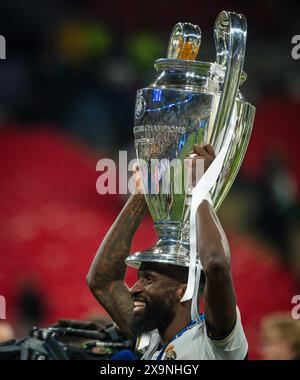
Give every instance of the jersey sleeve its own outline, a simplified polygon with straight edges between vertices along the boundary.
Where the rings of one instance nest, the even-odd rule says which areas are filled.
[[[209,337],[207,331],[206,327],[204,322],[204,333],[202,345],[202,349],[203,359],[218,360],[243,360],[246,358],[248,351],[248,345],[246,337],[242,325],[240,312],[237,306],[236,310],[237,316],[235,326],[231,333],[223,340],[214,340]]]

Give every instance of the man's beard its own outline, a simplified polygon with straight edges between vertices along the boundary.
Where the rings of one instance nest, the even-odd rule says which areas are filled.
[[[137,336],[150,331],[157,329],[164,331],[172,321],[175,315],[174,308],[177,298],[174,292],[169,290],[163,296],[158,298],[154,297],[144,299],[145,303],[145,306],[142,312],[134,313],[133,317],[132,326],[132,330]]]

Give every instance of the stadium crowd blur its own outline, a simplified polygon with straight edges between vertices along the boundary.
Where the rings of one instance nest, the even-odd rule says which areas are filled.
[[[259,325],[270,313],[285,312],[290,316],[292,296],[300,293],[300,236],[299,199],[300,169],[298,165],[298,154],[300,147],[300,131],[298,127],[300,112],[300,61],[292,60],[292,35],[299,34],[297,5],[289,2],[257,1],[190,1],[188,7],[172,0],[132,1],[33,1],[2,0],[0,4],[0,34],[6,38],[6,60],[0,61],[0,155],[1,159],[0,234],[0,294],[5,295],[7,306],[7,321],[14,327],[16,336],[24,336],[31,325],[50,323],[61,317],[88,319],[94,313],[105,313],[96,304],[85,285],[85,276],[98,245],[123,204],[124,196],[97,194],[95,184],[97,179],[96,162],[102,157],[118,158],[118,150],[134,151],[132,130],[135,91],[155,79],[154,60],[165,56],[169,35],[175,22],[186,21],[199,24],[204,32],[199,60],[214,61],[213,24],[218,13],[224,9],[242,12],[248,20],[248,37],[245,68],[248,78],[241,91],[258,108],[252,138],[239,176],[219,212],[220,217],[231,242],[233,268],[239,304],[250,345],[250,358],[271,357],[260,348]],[[138,232],[132,250],[146,248],[155,240],[149,216]],[[128,283],[134,283],[135,273],[129,270]],[[263,332],[277,324],[264,322]],[[13,335],[6,322],[4,334]]]

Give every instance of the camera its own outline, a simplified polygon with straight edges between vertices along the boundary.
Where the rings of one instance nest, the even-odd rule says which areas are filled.
[[[132,352],[134,346],[133,342],[125,338],[116,325],[112,324],[106,326],[100,329],[94,322],[88,322],[69,320],[60,320],[57,324],[44,328],[40,328],[34,327],[28,336],[21,340],[11,340],[0,344],[0,360],[113,360],[116,355],[121,352]]]

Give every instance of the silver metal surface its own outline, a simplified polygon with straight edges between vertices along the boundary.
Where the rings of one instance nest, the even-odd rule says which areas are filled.
[[[186,59],[193,60],[197,57],[201,43],[201,31],[198,25],[194,25],[189,23],[179,23],[174,26],[170,39],[168,49],[167,57],[175,59]]]
[[[137,91],[134,132],[137,157],[147,163],[148,184],[146,175],[143,179],[144,187],[150,187],[149,177],[158,189],[158,194],[144,194],[158,234],[158,241],[155,246],[144,252],[137,252],[126,259],[126,265],[138,268],[142,261],[166,263],[183,266],[189,266],[189,203],[191,195],[188,191],[178,194],[171,179],[171,192],[167,195],[162,191],[161,176],[168,168],[161,164],[156,168],[157,174],[156,178],[151,177],[151,159],[167,159],[171,161],[176,158],[183,161],[192,150],[194,144],[212,144],[216,153],[220,151],[229,132],[229,126],[234,122],[234,130],[220,176],[211,192],[211,196],[216,210],[220,206],[231,186],[239,170],[249,142],[255,115],[255,107],[246,101],[239,91],[240,84],[247,79],[242,71],[245,53],[247,28],[246,21],[243,16],[228,12],[222,12],[217,18],[214,29],[216,49],[216,63],[199,62],[193,59],[176,59],[181,53],[172,48],[172,38],[180,39],[180,33],[184,33],[191,28],[190,24],[177,24],[181,27],[173,30],[168,52],[170,58],[157,60],[154,65],[158,73],[157,79],[147,87]],[[193,36],[195,41],[201,41],[201,29],[193,26],[198,36]]]

